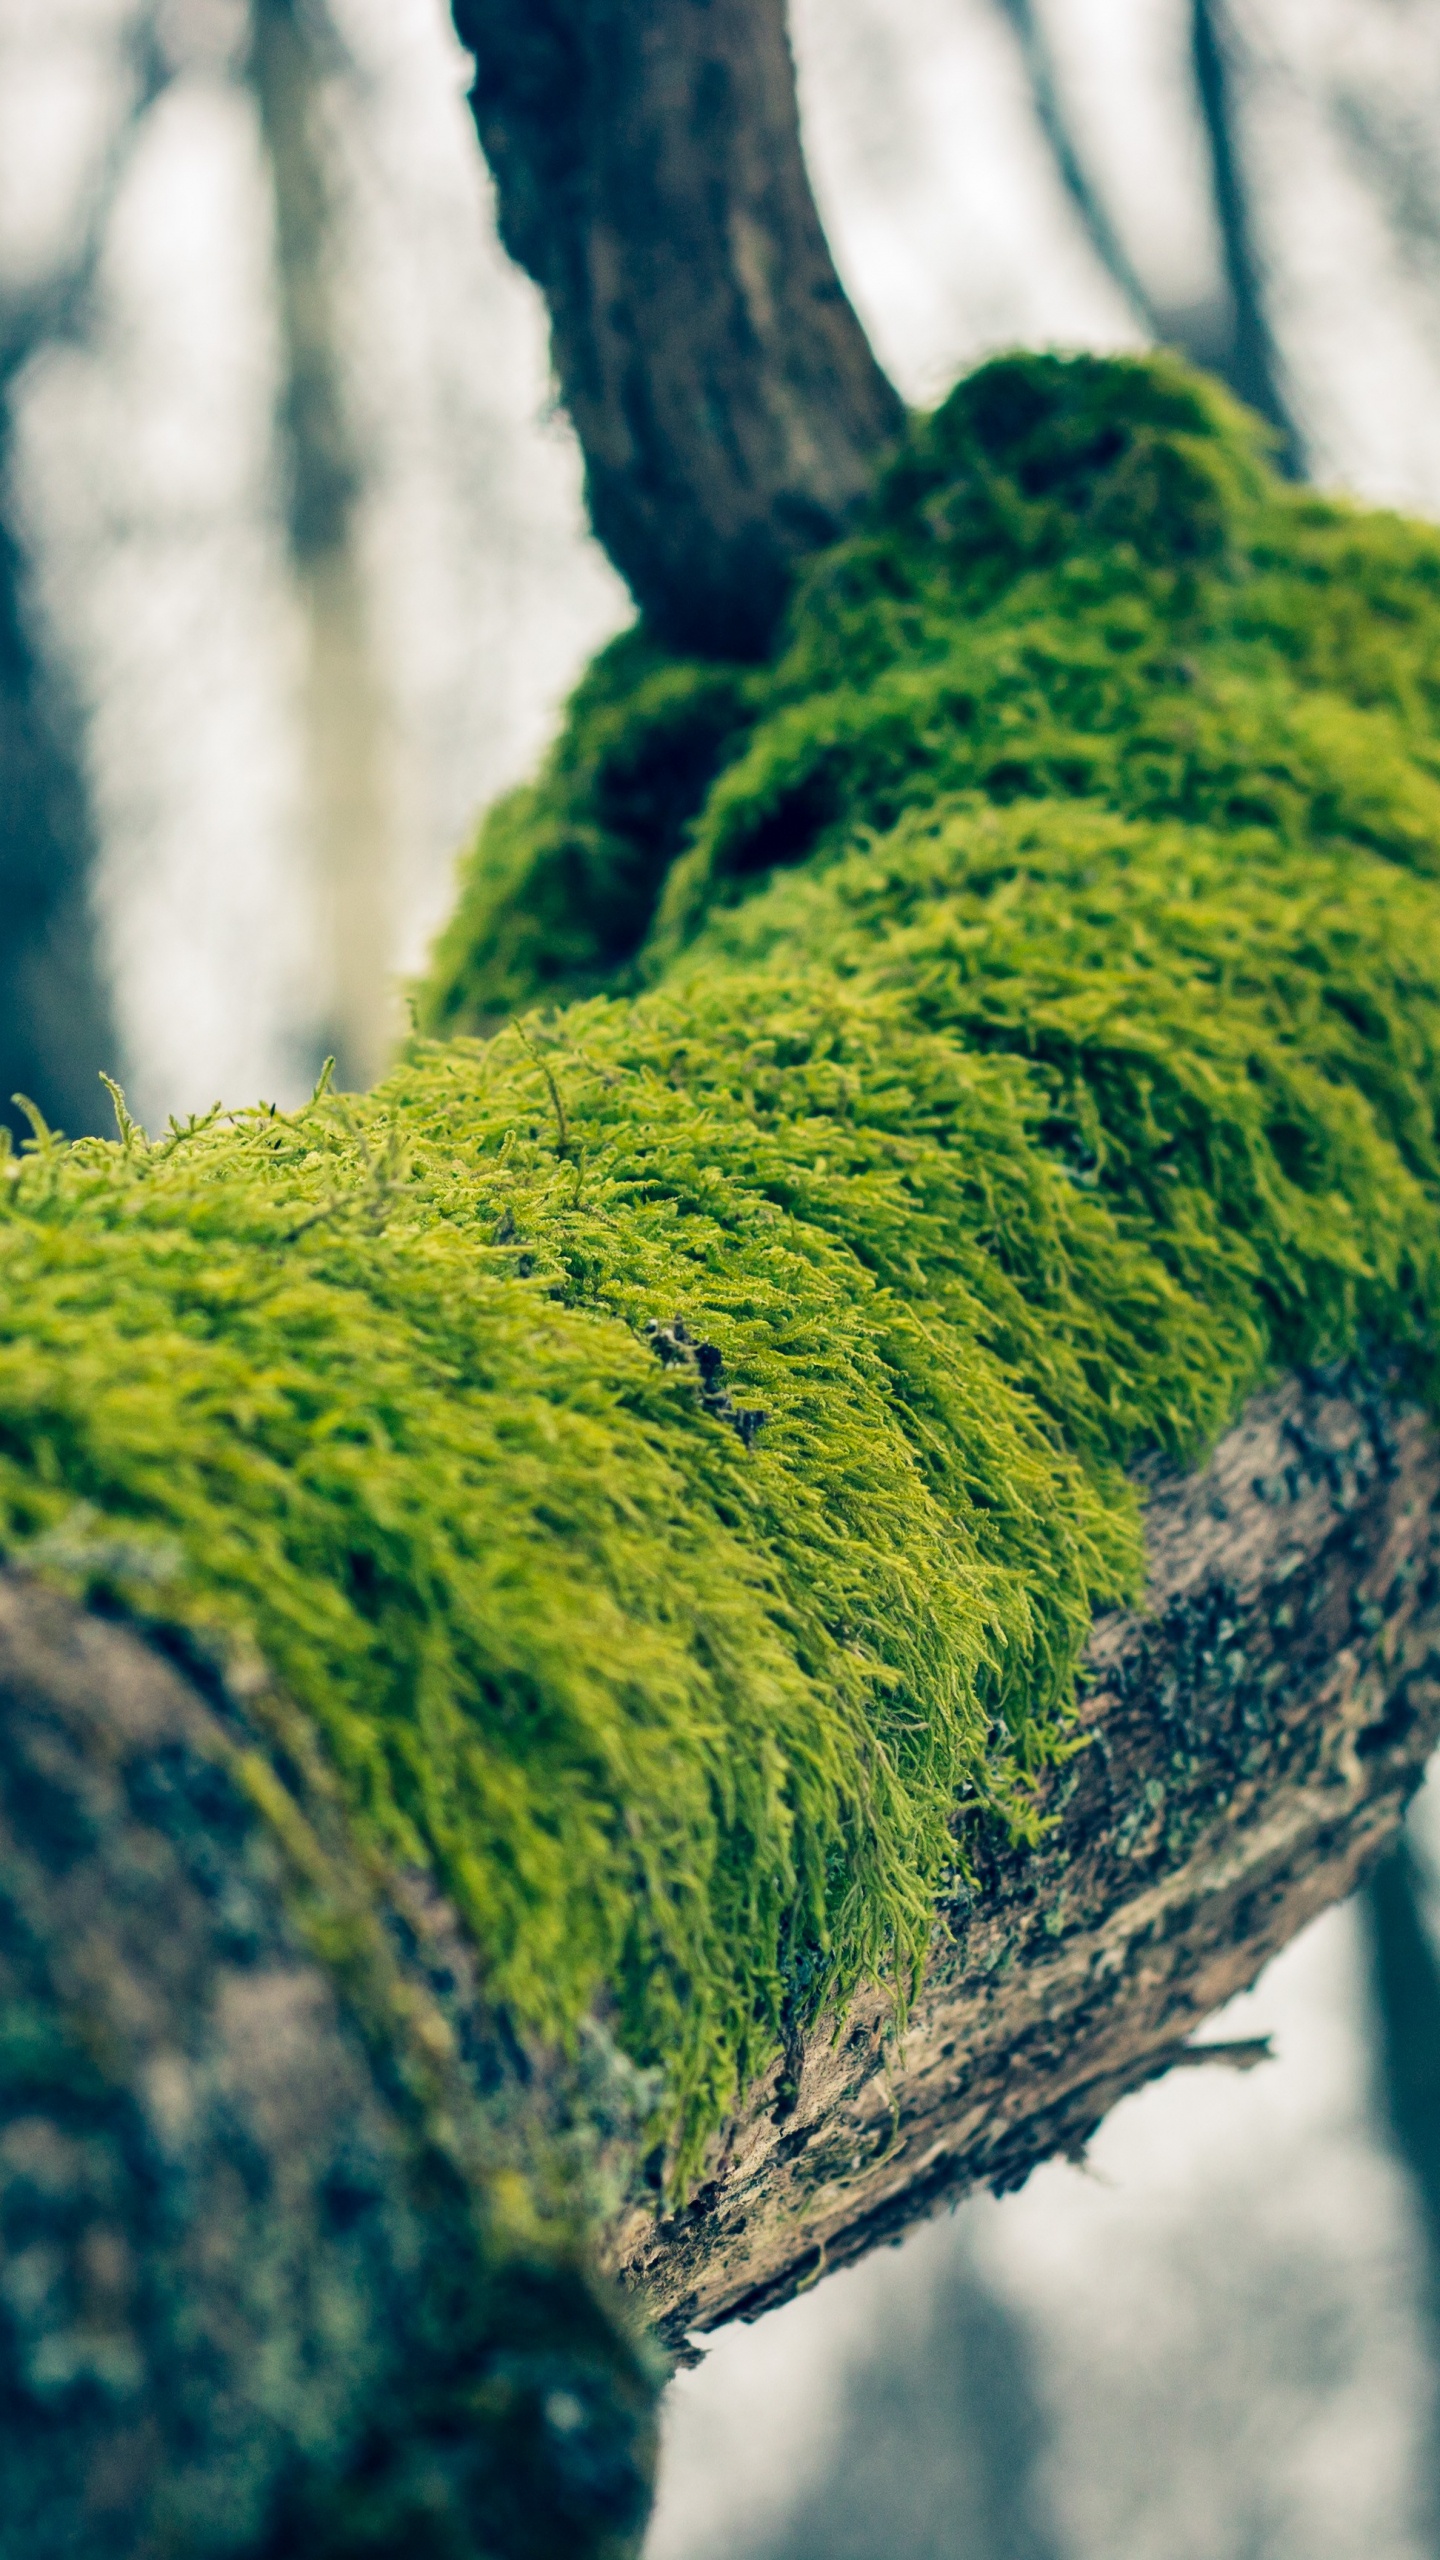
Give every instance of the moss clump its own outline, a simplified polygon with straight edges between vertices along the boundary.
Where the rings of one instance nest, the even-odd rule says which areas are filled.
[[[436,943],[426,995],[427,1029],[484,1033],[521,1006],[549,997],[587,995],[629,973],[651,924],[665,878],[715,777],[750,727],[755,683],[748,670],[672,659],[633,629],[602,651],[573,698],[566,727],[542,778],[503,797],[486,820],[483,854],[464,879],[456,912]]]
[[[1027,1825],[1031,1776],[1062,1743],[1075,1663],[1093,1612],[1135,1590],[1142,1546],[1124,1467],[1143,1448],[1195,1455],[1268,1370],[1384,1348],[1428,1384],[1440,1289],[1440,893],[1426,876],[1439,835],[1440,539],[1283,492],[1229,406],[1170,365],[1043,360],[989,367],[915,435],[862,535],[816,567],[775,666],[747,675],[667,666],[636,639],[592,678],[549,775],[486,833],[431,994],[431,1022],[488,1019],[521,996],[622,971],[644,983],[470,1042],[421,1040],[372,1098],[28,1154],[0,1219],[0,1501],[8,1544],[230,1642],[256,1644],[323,1737],[358,1823],[389,1857],[438,1872],[522,2018],[561,2033],[602,1995],[632,2056],[664,2065],[682,2160],[793,2017],[870,1971],[914,1971],[966,1808]],[[573,846],[585,847],[584,904],[562,894]]]
[[[666,764],[678,702],[716,686],[734,712],[710,731],[712,767],[693,766],[696,804],[671,803],[667,833],[626,837],[626,881],[650,883],[649,941],[640,944],[627,888],[625,949],[608,954],[617,987],[660,974],[715,907],[748,898],[778,869],[817,861],[948,797],[1001,807],[1047,799],[1228,830],[1252,825],[1294,846],[1355,844],[1430,873],[1440,865],[1440,536],[1428,529],[1295,493],[1266,470],[1258,431],[1214,389],[1173,362],[1040,358],[988,365],[918,428],[884,480],[865,530],[812,568],[774,666],[750,673],[674,664],[654,696],[655,654],[632,635],[580,691],[542,783],[486,821],[421,1006],[429,1030],[481,1030],[518,1003],[593,989],[608,960],[602,937],[555,930],[555,843],[562,824],[577,844],[608,825],[605,763],[619,738],[631,773]]]

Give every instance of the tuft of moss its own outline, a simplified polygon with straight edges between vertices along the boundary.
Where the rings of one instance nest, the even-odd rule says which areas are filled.
[[[433,1033],[485,1033],[525,1004],[587,995],[628,978],[651,925],[664,880],[715,777],[751,724],[752,670],[672,658],[634,629],[602,650],[576,691],[562,735],[542,777],[503,796],[486,818],[479,858],[463,875],[456,910],[436,941],[423,1000],[425,1027]]]
[[[219,1644],[257,1647],[320,1737],[366,1841],[444,1883],[519,2018],[563,2037],[598,2000],[636,2062],[661,2065],[679,2174],[789,2025],[870,1974],[914,1981],[940,1887],[980,1818],[1033,1828],[1033,1777],[1064,1748],[1076,1664],[1093,1614],[1137,1590],[1143,1543],[1125,1468],[1148,1448],[1192,1459],[1274,1369],[1383,1353],[1432,1394],[1440,1279],[1439,536],[1286,492],[1224,397],[1167,361],[1017,358],[986,368],[913,433],[860,534],[814,567],[770,668],[672,666],[634,635],[592,672],[547,774],[488,823],[424,1002],[427,1030],[479,1024],[565,988],[585,998],[477,1038],[419,1037],[376,1095],[59,1148],[43,1134],[6,1181],[0,1220],[0,1525],[8,1549]]]

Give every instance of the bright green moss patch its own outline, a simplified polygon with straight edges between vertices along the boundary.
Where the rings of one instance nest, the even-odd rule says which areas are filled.
[[[1076,1661],[1094,1611],[1135,1591],[1142,1546],[1124,1468],[1146,1448],[1195,1456],[1266,1373],[1301,1362],[1398,1355],[1428,1388],[1440,1300],[1440,892],[1428,877],[1439,836],[1440,540],[1282,492],[1229,409],[1171,366],[1041,361],[989,368],[915,436],[863,534],[817,567],[773,669],[671,667],[637,638],[606,653],[546,776],[490,822],[428,999],[431,1024],[490,1020],[537,991],[634,983],[477,1041],[420,1041],[374,1098],[214,1123],[158,1144],[38,1149],[6,1184],[0,1227],[0,1502],[8,1546],[261,1653],[318,1729],[370,1838],[441,1876],[522,2018],[562,2033],[599,1997],[636,2060],[663,2063],[687,2157],[790,2018],[870,1972],[914,1973],[968,1810],[1026,1825],[1029,1779],[1062,1739]],[[678,1320],[714,1354],[662,1363],[645,1328]]]
[[[656,656],[633,634],[597,663],[541,782],[485,822],[421,1006],[429,1030],[483,1030],[517,1004],[656,975],[715,905],[748,897],[776,869],[811,861],[954,793],[1002,807],[1026,800],[1091,801],[1129,816],[1270,829],[1294,845],[1354,843],[1433,871],[1440,855],[1440,533],[1296,493],[1265,469],[1252,428],[1216,390],[1174,363],[1022,358],[984,368],[921,425],[881,486],[870,525],[812,569],[775,666],[753,672],[671,665],[657,691]],[[634,781],[619,834],[608,761],[619,753],[630,777],[672,774],[676,725],[723,701],[660,830],[648,828]],[[623,871],[623,947],[595,930],[587,902]],[[570,904],[558,889],[564,847],[574,870],[586,887]],[[642,949],[641,881],[651,936]]]

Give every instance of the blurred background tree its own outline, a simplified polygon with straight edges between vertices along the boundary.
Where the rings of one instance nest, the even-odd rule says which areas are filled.
[[[98,1062],[115,1052],[114,1027],[89,893],[96,841],[84,770],[81,713],[57,650],[47,648],[29,578],[24,538],[13,505],[0,514],[0,973],[0,1109],[15,1135],[28,1131],[27,1115],[11,1097],[18,1089],[76,1133],[101,1126]],[[95,282],[109,219],[143,121],[166,79],[150,10],[110,33],[107,106],[90,141],[89,166],[70,200],[12,209],[0,269],[0,488],[13,496],[11,437],[15,384],[55,346],[83,337],[92,320]]]
[[[258,1089],[288,1100],[334,1048],[350,1081],[369,1078],[395,1031],[398,987],[446,905],[451,854],[477,806],[527,765],[584,658],[629,612],[623,589],[583,527],[578,454],[547,381],[545,314],[498,248],[488,184],[463,105],[470,70],[434,0],[0,0],[0,1079],[72,1131],[102,1124],[96,1069],[119,1068],[147,1120]],[[1403,2560],[1437,2550],[1435,1970],[1425,1871],[1412,1858],[1376,1885],[1367,1938],[1342,1914],[1283,1961],[1245,2024],[1277,2027],[1282,2061],[1244,2083],[1194,2073],[1131,2102],[1096,2152],[1113,2191],[1062,2166],[731,2341],[678,2389],[655,2560],[737,2553],[929,2554]],[[1211,365],[1270,420],[1291,469],[1372,499],[1440,514],[1440,0],[792,0],[807,149],[835,259],[883,365],[908,400],[936,397],[965,363],[1014,340],[1120,345],[1164,338]]]

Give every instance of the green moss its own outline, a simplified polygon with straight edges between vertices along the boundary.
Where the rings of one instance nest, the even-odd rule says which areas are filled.
[[[649,931],[661,886],[717,771],[749,726],[753,677],[743,669],[669,659],[636,630],[604,649],[576,691],[565,730],[542,778],[503,797],[485,821],[480,856],[463,880],[457,910],[437,942],[424,997],[427,1030],[483,1032],[527,1002],[588,994],[626,975]]]
[[[1195,1456],[1269,1371],[1360,1354],[1402,1358],[1428,1390],[1440,1290],[1440,893],[1429,878],[1439,837],[1440,537],[1286,493],[1221,395],[1167,365],[1027,359],[986,369],[914,435],[861,534],[815,567],[774,666],[750,673],[667,665],[638,637],[606,653],[542,782],[489,822],[426,1001],[429,1027],[477,1024],[551,989],[610,989],[481,1042],[420,1039],[375,1097],[28,1155],[0,1220],[0,1500],[9,1545],[231,1644],[256,1646],[316,1727],[367,1839],[444,1880],[521,2018],[562,2034],[602,1995],[631,2056],[666,2067],[669,2117],[684,2161],[792,2018],[870,1973],[912,1978],[968,1822],[988,1809],[1024,1831],[1033,1774],[1062,1747],[1075,1664],[1093,1613],[1136,1589],[1142,1542],[1124,1467],[1147,1447]]]

